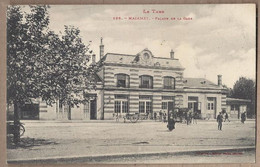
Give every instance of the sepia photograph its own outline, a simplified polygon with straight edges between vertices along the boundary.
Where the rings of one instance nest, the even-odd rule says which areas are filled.
[[[7,50],[6,65],[6,132],[7,164],[153,164],[256,163],[256,49],[256,19],[256,4],[243,4],[197,4],[161,5],[157,4],[117,5],[8,5],[6,17],[6,46]]]

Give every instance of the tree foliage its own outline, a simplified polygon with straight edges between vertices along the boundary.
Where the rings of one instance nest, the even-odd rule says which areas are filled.
[[[94,73],[97,69],[95,65],[88,66],[89,59],[91,55],[92,51],[90,52],[89,47],[84,44],[80,36],[80,30],[72,26],[65,26],[64,34],[56,34],[48,29],[49,23],[48,6],[44,5],[30,6],[30,13],[23,13],[20,6],[12,6],[8,8],[7,17],[7,99],[9,104],[16,102],[23,104],[29,101],[33,98],[42,97],[48,104],[52,104],[59,98],[63,103],[72,104],[77,104],[83,101],[82,92],[95,87],[94,77]]]
[[[16,102],[21,104],[31,100],[29,99],[32,98],[39,97],[41,91],[39,86],[40,82],[40,75],[44,68],[43,69],[44,64],[41,59],[44,55],[43,50],[44,52],[45,41],[41,39],[43,39],[45,35],[44,32],[47,29],[49,21],[49,17],[47,12],[48,6],[30,6],[31,12],[27,14],[22,13],[20,6],[10,6],[7,11],[7,99],[8,103]]]
[[[21,6],[9,6],[7,10],[7,100],[8,104],[14,104],[14,121],[15,127],[19,127],[19,114],[21,106],[28,102],[31,102],[31,99],[41,97],[47,104],[52,105],[58,98],[64,105],[65,103],[71,106],[85,101],[83,92],[92,88],[95,88],[95,73],[99,66],[94,65],[88,66],[89,57],[91,56],[92,51],[89,51],[89,47],[84,45],[80,36],[80,30],[73,27],[65,26],[64,35],[58,35],[49,30],[49,17],[48,10],[49,6],[43,5],[31,6],[30,8],[30,12],[26,13],[22,12]],[[15,128],[14,139],[15,143],[18,143],[19,139],[19,128]]]
[[[48,53],[44,58],[47,65],[47,68],[44,75],[46,77],[41,81],[43,81],[42,90],[43,91],[42,98],[50,104],[54,102],[58,99],[64,104],[72,105],[81,103],[85,100],[83,96],[83,92],[87,90],[91,89],[95,87],[95,77],[94,79],[95,74],[90,71],[96,71],[96,66],[89,66],[90,53],[89,48],[84,45],[79,35],[80,34],[80,30],[71,26],[65,26],[64,34],[60,37],[53,32],[49,32],[47,36],[48,40],[48,47],[47,51]]]
[[[256,91],[255,86],[256,86],[254,81],[251,79],[246,78],[244,77],[240,77],[236,82],[233,87],[233,88],[231,92],[231,97],[235,98],[246,99],[250,99],[251,101],[251,103],[249,107],[248,115],[254,115],[255,113],[255,96]]]

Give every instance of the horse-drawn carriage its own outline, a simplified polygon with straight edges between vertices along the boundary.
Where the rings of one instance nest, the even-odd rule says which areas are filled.
[[[124,123],[128,120],[133,123],[135,123],[139,120],[146,120],[148,119],[148,115],[150,114],[146,113],[127,113],[123,115],[121,115],[117,113],[115,113],[114,116],[116,117],[116,121],[119,121],[119,118],[123,118],[124,119]]]

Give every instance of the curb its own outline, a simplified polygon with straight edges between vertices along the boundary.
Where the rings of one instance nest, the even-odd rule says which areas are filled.
[[[200,155],[204,154],[211,155],[218,155],[222,154],[231,155],[225,152],[230,151],[238,151],[236,152],[243,151],[252,151],[257,149],[254,147],[241,147],[239,148],[229,148],[211,149],[191,150],[164,152],[154,152],[134,153],[113,154],[108,154],[88,156],[80,155],[82,156],[74,156],[58,157],[44,158],[24,159],[15,159],[7,160],[7,163],[12,164],[36,164],[40,163],[51,164],[55,163],[56,164],[60,164],[68,162],[70,163],[77,162],[83,162],[87,163],[102,162],[102,160],[106,159],[117,158],[122,158],[148,156],[154,156],[179,155],[196,154]],[[210,152],[212,153],[207,153]]]

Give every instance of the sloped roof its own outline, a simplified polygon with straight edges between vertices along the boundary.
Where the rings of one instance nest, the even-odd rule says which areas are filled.
[[[107,63],[123,64],[130,65],[134,65],[139,63],[135,60],[138,58],[138,55],[119,54],[115,53],[107,53],[105,56],[103,61]],[[147,66],[167,67],[170,68],[183,68],[178,59],[164,58],[157,57],[153,57],[149,65],[147,63]]]
[[[252,101],[248,99],[243,99],[233,98],[226,98],[228,104],[229,103],[249,103]]]
[[[204,78],[183,78],[183,85],[185,89],[185,87],[188,88],[207,88],[220,89],[223,87],[220,87],[216,84]]]

